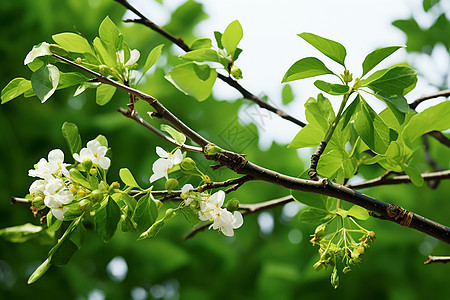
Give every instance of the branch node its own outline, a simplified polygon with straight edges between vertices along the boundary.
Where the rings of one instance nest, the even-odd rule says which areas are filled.
[[[395,219],[396,222],[402,226],[409,227],[410,227],[413,217],[413,213],[399,206],[391,204],[386,209],[386,210],[388,217]]]

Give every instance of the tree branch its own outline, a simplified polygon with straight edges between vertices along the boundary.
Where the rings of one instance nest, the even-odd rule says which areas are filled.
[[[448,90],[443,90],[436,93],[424,96],[421,97],[416,99],[416,100],[409,104],[409,107],[414,110],[415,110],[418,105],[423,102],[427,100],[428,100],[440,97],[450,97],[450,89],[446,89]]]
[[[237,90],[241,93],[244,98],[249,100],[255,103],[260,107],[278,115],[282,118],[287,120],[302,127],[306,126],[305,123],[295,118],[283,111],[279,109],[274,107],[256,96],[247,90],[243,87],[235,80],[228,76],[223,75],[218,72],[218,78]],[[128,19],[123,22],[137,23],[142,24],[148,27],[166,38],[175,44],[180,48],[186,52],[191,51],[190,47],[180,38],[177,38],[166,31],[151,21],[135,8],[125,0],[114,0],[125,7],[137,15],[141,19]]]
[[[347,201],[365,208],[379,215],[382,219],[391,221],[404,226],[410,227],[437,238],[447,243],[450,243],[450,228],[427,219],[419,215],[415,214],[395,205],[389,204],[381,201],[325,179],[317,181],[306,180],[282,174],[259,166],[250,162],[242,155],[228,151],[224,151],[214,155],[204,155],[208,159],[216,161],[239,174],[249,175],[254,179],[276,184],[284,187],[290,189],[321,194]],[[158,112],[160,117],[171,124],[194,142],[200,145],[203,149],[212,143],[190,128],[168,110],[155,98],[151,96],[115,81],[89,69],[88,72],[96,77],[99,82],[109,84],[125,91],[147,102]],[[53,54],[53,56],[72,65],[84,70],[86,68],[76,63],[57,55]]]
[[[428,260],[424,262],[424,264],[439,263],[445,263],[450,262],[450,256],[433,256],[429,255],[428,258]]]

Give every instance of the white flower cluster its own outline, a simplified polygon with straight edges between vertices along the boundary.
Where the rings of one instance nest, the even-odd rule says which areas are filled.
[[[52,213],[57,219],[62,220],[64,213],[69,209],[66,205],[71,203],[74,199],[74,193],[69,190],[69,185],[73,183],[72,179],[67,168],[70,164],[64,163],[64,154],[62,150],[58,149],[49,151],[48,160],[42,157],[33,169],[29,170],[28,176],[40,178],[32,183],[29,189],[29,193],[33,198],[42,197],[45,205],[51,209]],[[75,160],[81,162],[85,159],[91,159],[94,165],[97,165],[104,169],[108,169],[110,165],[110,159],[103,156],[106,154],[107,148],[103,146],[95,139],[87,143],[87,148],[81,149],[80,154],[73,154]]]
[[[222,207],[225,197],[225,192],[221,190],[211,195],[204,193],[194,192],[194,187],[190,184],[183,185],[181,197],[184,198],[186,205],[190,205],[194,201],[199,201],[200,209],[198,212],[200,220],[204,221],[208,220],[213,222],[209,228],[217,229],[227,236],[234,236],[234,230],[242,226],[243,222],[242,214],[238,211],[232,213],[225,208]]]

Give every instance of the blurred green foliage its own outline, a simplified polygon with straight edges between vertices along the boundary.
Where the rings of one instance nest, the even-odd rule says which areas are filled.
[[[66,267],[52,269],[39,281],[32,285],[26,285],[27,278],[46,256],[51,246],[40,241],[30,241],[23,244],[12,244],[0,239],[0,299],[45,299],[51,298],[86,299],[100,291],[109,299],[152,299],[158,295],[165,299],[303,299],[337,297],[352,299],[404,299],[443,298],[448,292],[447,279],[448,265],[437,264],[423,266],[427,254],[448,254],[448,246],[422,234],[391,223],[370,219],[363,226],[376,232],[377,239],[361,265],[342,277],[339,289],[334,290],[329,283],[329,274],[314,271],[312,266],[317,259],[317,250],[308,241],[314,228],[286,215],[281,207],[268,212],[274,219],[273,231],[264,234],[260,229],[256,215],[246,217],[244,227],[236,231],[236,236],[230,239],[211,231],[204,232],[185,242],[181,236],[190,231],[191,226],[179,217],[168,223],[156,239],[135,242],[137,236],[117,234],[109,244],[104,244],[96,234],[88,234],[85,244]],[[174,49],[160,36],[141,25],[124,26],[120,22],[125,10],[111,0],[18,0],[0,2],[0,57],[1,61],[0,84],[3,88],[13,77],[32,73],[21,63],[33,44],[49,40],[52,34],[67,31],[80,31],[91,41],[106,14],[117,24],[132,48],[140,49],[143,57],[155,46],[166,42],[163,53],[167,61],[146,77],[143,90],[159,99],[172,111],[199,132],[219,145],[246,154],[255,163],[294,176],[304,171],[305,162],[300,161],[295,151],[274,143],[268,151],[258,150],[257,129],[255,125],[242,126],[237,116],[243,101],[229,102],[211,99],[201,103],[179,92],[163,77],[171,65],[178,62]],[[9,202],[10,196],[24,196],[33,180],[26,176],[29,169],[51,149],[60,148],[69,153],[61,132],[62,122],[69,121],[78,124],[84,143],[101,133],[107,137],[113,150],[112,165],[108,177],[118,181],[118,170],[123,167],[129,168],[142,186],[148,186],[157,144],[170,150],[171,146],[116,112],[117,107],[126,105],[127,95],[119,91],[106,107],[97,107],[92,91],[73,99],[70,90],[58,91],[44,106],[35,98],[12,101],[0,107],[0,162],[0,228],[27,223],[39,224],[26,207],[12,207]],[[398,204],[441,223],[448,224],[450,182],[441,182],[436,190],[405,185],[376,188],[365,192],[384,201]],[[206,16],[201,5],[193,1],[188,1],[174,12],[166,28],[176,36],[182,36],[188,44],[194,40],[193,29]],[[289,192],[274,185],[258,182],[250,182],[232,195],[244,203],[252,203],[284,196]],[[113,276],[106,268],[116,256],[123,257],[129,269],[124,278]],[[431,153],[441,165],[448,167],[448,151],[430,139]],[[216,181],[236,176],[226,170],[209,171],[209,162],[202,161],[198,166]],[[360,171],[365,178],[376,177],[381,171],[373,167],[366,167]],[[143,117],[149,108],[144,102],[136,105]],[[448,19],[443,36],[450,36]],[[424,39],[418,39],[415,43],[429,43]],[[158,121],[151,120],[152,124],[159,126]]]

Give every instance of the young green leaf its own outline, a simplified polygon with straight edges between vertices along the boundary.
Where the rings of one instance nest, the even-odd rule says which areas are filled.
[[[412,183],[416,186],[421,186],[424,184],[424,180],[419,170],[414,166],[410,164],[409,165],[403,164],[403,169],[408,176],[411,180]]]
[[[14,99],[15,98],[19,96],[28,90],[32,89],[32,86],[31,81],[28,80],[23,78],[14,78],[14,79],[10,81],[6,87],[1,91],[1,104],[3,104]]]
[[[104,84],[100,84],[102,85],[99,85],[96,91],[96,103],[101,106],[106,105],[111,100],[115,93],[116,89],[116,87],[110,85]]]
[[[409,66],[395,66],[395,67],[388,69],[382,76],[368,84],[368,87],[372,89],[376,93],[380,93],[386,95],[404,95],[404,91],[412,85],[416,84],[417,78],[417,72]]]
[[[90,183],[81,173],[81,172],[74,168],[71,168],[69,172],[71,178],[74,182],[79,184],[91,190],[92,190],[92,187]]]
[[[366,56],[362,65],[363,71],[362,75],[360,76],[362,77],[369,72],[382,61],[396,51],[405,46],[389,46],[391,47],[386,47],[377,49],[372,52]]]
[[[58,68],[53,65],[49,64],[42,67],[31,75],[31,83],[33,90],[41,101],[43,103],[52,96],[53,93],[55,92],[59,82],[60,74]]]
[[[73,123],[65,122],[62,127],[62,133],[69,147],[71,154],[77,153],[81,150],[82,144],[81,137],[79,133],[78,127]]]
[[[288,146],[288,148],[292,148],[297,149],[307,147],[316,147],[323,139],[324,133],[320,126],[316,125],[307,124],[306,126],[301,129],[293,139]]]
[[[282,101],[283,105],[287,105],[288,104],[292,101],[294,100],[294,95],[291,86],[288,84],[287,84],[283,86],[282,93]]]
[[[446,130],[450,128],[450,101],[445,101],[437,105],[432,106],[426,109],[420,113],[413,116],[403,130],[402,134],[404,142],[409,145],[417,138],[424,134],[435,130],[440,131]]]
[[[380,154],[384,154],[389,146],[390,139],[389,128],[384,122],[377,114],[366,102],[360,95],[358,95],[359,99],[360,110],[356,119],[355,120],[355,128],[358,133],[369,148],[376,153]]]
[[[136,222],[138,226],[138,230],[142,232],[147,229],[154,224],[158,216],[158,209],[155,202],[152,198],[150,193],[147,193],[146,195],[140,198],[137,204],[136,208],[132,217],[132,220]]]
[[[346,55],[346,50],[344,46],[339,43],[319,36],[311,33],[304,32],[298,35],[318,50],[328,57],[345,67],[344,63]]]
[[[43,276],[50,267],[51,265],[49,259],[47,258],[33,273],[29,278],[27,282],[27,284],[31,284],[38,280],[39,278]]]
[[[194,50],[187,53],[179,57],[188,60],[202,62],[207,61],[212,62],[216,62],[221,63],[221,60],[218,54],[215,50],[203,48],[203,49]]]
[[[94,48],[103,64],[107,65],[108,66],[113,67],[117,65],[117,58],[115,54],[110,51],[107,50],[107,46],[105,44],[100,38],[96,37],[93,42],[93,44]]]
[[[74,72],[70,72],[66,73],[60,72],[60,76],[59,81],[57,88],[57,90],[63,89],[69,87],[80,84],[89,80],[90,79],[80,73]]]
[[[345,94],[349,91],[349,87],[345,85],[329,83],[321,80],[316,80],[314,83],[315,86],[321,90],[331,95],[341,95]]]
[[[312,97],[307,100],[305,104],[305,113],[307,121],[311,124],[317,125],[322,129],[324,134],[327,132],[329,127],[332,123],[335,117],[335,114],[333,108],[329,99],[325,97],[321,94],[318,94],[317,99],[312,98]]]
[[[97,234],[100,236],[105,243],[110,241],[116,230],[118,222],[119,222],[121,213],[119,207],[115,201],[111,197],[107,197],[107,199],[103,201],[101,207],[97,211],[95,215],[95,221]]]
[[[243,30],[241,25],[237,19],[229,24],[222,35],[221,39],[221,43],[229,55],[233,56],[238,44],[242,38],[243,36]]]
[[[294,199],[298,202],[308,206],[314,207],[323,210],[327,210],[327,196],[322,195],[318,194],[305,192],[296,190],[291,190],[291,194]],[[306,179],[308,178],[303,178]]]
[[[129,169],[125,168],[121,168],[119,171],[119,175],[123,183],[124,182],[127,186],[132,187],[139,187],[139,186],[133,176]]]
[[[300,221],[305,222],[303,223],[317,224],[326,222],[332,219],[335,215],[330,213],[326,210],[320,209],[313,207],[306,207],[300,211],[299,216]]]
[[[341,118],[342,126],[341,130],[342,130],[353,120],[354,120],[358,111],[357,109],[359,108],[359,97],[356,97],[351,103],[344,111]]]
[[[367,210],[364,208],[357,205],[353,205],[348,211],[348,215],[356,218],[360,220],[366,220],[369,218],[369,214]]]
[[[35,46],[33,46],[32,50],[28,53],[24,61],[24,65],[28,65],[28,64],[33,62],[37,57],[53,55],[52,54],[51,50],[50,52],[49,44],[45,42],[42,42],[42,43]]]
[[[100,134],[94,139],[97,140],[101,145],[102,146],[109,148],[108,147],[108,141],[106,137],[104,135]]]
[[[176,140],[180,145],[182,145],[184,144],[186,140],[186,136],[172,127],[168,125],[164,124],[161,125],[161,130],[165,131],[170,134],[172,138]]]
[[[78,222],[77,224],[69,236],[69,240],[78,248],[76,249],[80,249],[85,239],[86,235],[86,230],[82,222]]]
[[[177,66],[168,72],[165,78],[181,91],[196,98],[197,100],[202,101],[206,100],[211,95],[211,90],[217,77],[217,73],[216,70],[211,68],[205,64],[200,64],[193,62],[189,62]]]
[[[46,218],[47,224],[47,230],[51,232],[55,232],[59,229],[62,224],[62,221],[53,216],[52,212],[51,211],[47,214]]]
[[[217,45],[219,49],[224,49],[223,45],[222,44],[222,33],[218,31],[214,31],[214,35]]]
[[[190,46],[191,51],[192,50],[196,50],[206,48],[210,48],[212,47],[212,43],[211,39],[207,38],[201,38],[194,40]]]
[[[43,231],[44,227],[42,226],[37,226],[30,223],[27,223],[22,225],[0,229],[0,236],[4,239],[10,242],[15,243],[22,243],[34,238],[40,235]]]
[[[95,53],[93,52],[91,47],[89,43],[85,38],[80,35],[74,33],[68,32],[63,33],[57,34],[52,36],[52,39],[59,45],[65,49],[70,52],[79,53],[87,53],[91,54],[95,56]]]
[[[144,65],[143,72],[142,76],[157,62],[162,52],[162,48],[164,47],[164,44],[161,44],[152,49],[148,56]]]
[[[119,50],[121,41],[121,35],[118,29],[108,16],[102,21],[102,22],[100,26],[99,27],[99,34],[100,38],[104,43],[108,52],[114,54]]]
[[[290,67],[286,73],[283,78],[282,83],[316,76],[328,74],[335,74],[327,68],[323,62],[318,59],[314,57],[307,57],[302,59],[301,59],[296,62]]]
[[[78,248],[75,243],[74,243],[69,239],[65,238],[67,239],[60,240],[50,251],[49,257],[51,265],[57,266],[60,267],[65,265],[69,262],[73,255],[78,249]]]

